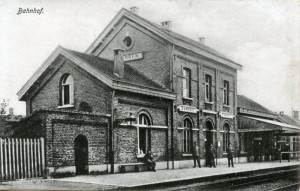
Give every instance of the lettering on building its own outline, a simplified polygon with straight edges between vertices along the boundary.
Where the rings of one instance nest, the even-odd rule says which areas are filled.
[[[127,55],[124,56],[124,61],[129,61],[143,59],[143,53],[142,52],[138,52],[140,53],[136,53]]]
[[[184,112],[193,113],[197,113],[199,110],[195,107],[188,106],[182,105],[180,105],[177,107],[179,111]]]

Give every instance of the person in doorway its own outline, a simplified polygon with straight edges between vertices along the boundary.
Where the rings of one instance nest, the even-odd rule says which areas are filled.
[[[212,167],[216,168],[215,161],[215,151],[212,144],[211,145],[209,151],[210,166],[211,165],[210,167]]]
[[[192,155],[193,153],[194,164],[194,168],[196,168],[197,164],[196,166],[196,161],[197,161],[199,169],[200,168],[201,168],[199,156],[200,156],[199,147],[196,141],[195,143],[194,141],[193,151]]]
[[[232,145],[233,144],[229,144],[229,148],[228,146],[226,150],[227,150],[228,165],[229,168],[231,166],[234,167],[233,161],[233,157],[234,151]]]
[[[156,171],[155,168],[156,164],[154,160],[153,161],[153,156],[151,150],[148,150],[147,154],[144,156],[144,159],[147,166],[147,170],[152,171]]]

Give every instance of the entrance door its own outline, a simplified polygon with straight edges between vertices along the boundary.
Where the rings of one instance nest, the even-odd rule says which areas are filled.
[[[87,174],[88,172],[88,142],[86,137],[82,135],[78,135],[80,136],[77,136],[74,142],[75,152],[75,160],[76,174],[78,175],[83,174]]]
[[[213,145],[213,131],[212,133],[213,128],[212,123],[209,121],[207,121],[206,124],[206,130],[207,128],[206,135],[206,164],[209,165],[210,165],[210,154],[209,156],[211,145]]]
[[[259,162],[257,161],[261,161],[261,141],[259,140],[254,140],[253,143],[253,149],[254,161]]]

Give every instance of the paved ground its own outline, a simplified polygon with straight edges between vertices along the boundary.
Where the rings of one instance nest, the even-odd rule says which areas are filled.
[[[84,175],[73,177],[64,178],[56,179],[49,179],[45,180],[41,179],[27,180],[21,180],[17,181],[5,182],[0,185],[0,190],[16,189],[43,190],[104,190],[116,188],[121,187],[133,187],[135,186],[152,184],[160,182],[165,182],[191,179],[200,177],[204,177],[217,175],[255,170],[278,167],[288,166],[297,164],[300,165],[300,162],[293,161],[291,162],[285,162],[281,163],[277,162],[248,163],[235,164],[234,168],[229,168],[225,165],[220,165],[215,168],[209,168],[205,167],[201,168],[192,168],[169,170],[159,170],[155,172],[149,172],[129,173],[119,174],[97,175]]]

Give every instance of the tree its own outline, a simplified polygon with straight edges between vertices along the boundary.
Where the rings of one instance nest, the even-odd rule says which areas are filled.
[[[9,104],[9,99],[4,99],[3,99],[1,104],[0,102],[0,115],[2,115],[6,114],[6,108]]]

